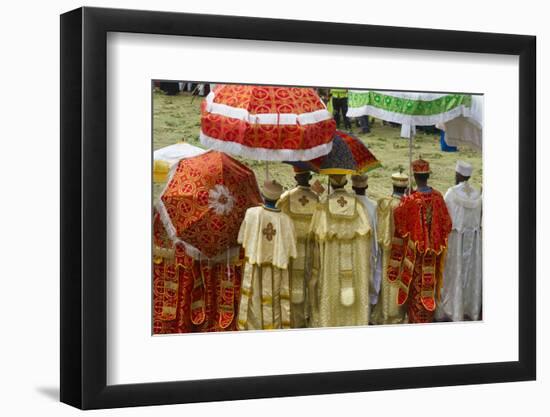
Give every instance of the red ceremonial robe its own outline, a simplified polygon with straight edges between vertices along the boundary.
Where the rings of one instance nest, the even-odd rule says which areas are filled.
[[[394,212],[395,230],[388,269],[388,280],[399,282],[398,299],[398,304],[403,306],[408,300],[408,320],[412,323],[421,323],[432,322],[436,304],[436,293],[441,288],[444,263],[448,236],[452,229],[452,222],[442,195],[435,188],[428,192],[421,192],[417,191],[405,197]]]
[[[172,245],[167,237],[158,215],[155,213],[154,222],[153,285],[153,334],[221,331],[236,330],[236,318],[238,310],[238,296],[240,289],[242,256],[230,263],[210,263],[205,261],[199,262],[190,257],[181,245]]]

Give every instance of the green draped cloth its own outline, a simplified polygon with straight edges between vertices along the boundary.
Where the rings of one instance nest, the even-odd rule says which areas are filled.
[[[439,123],[444,123],[459,116],[469,116],[471,107],[472,99],[471,95],[463,94],[446,94],[380,91],[366,90],[350,90],[348,94],[348,117],[357,117],[368,115],[392,122],[411,125],[433,125]]]

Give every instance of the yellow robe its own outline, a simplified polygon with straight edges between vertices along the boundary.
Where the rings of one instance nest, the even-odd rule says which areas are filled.
[[[291,324],[291,328],[301,328],[306,327],[308,314],[306,310],[307,303],[306,298],[305,273],[307,264],[306,247],[309,234],[309,228],[314,210],[319,201],[318,197],[309,187],[303,186],[297,186],[297,187],[284,193],[279,201],[277,205],[283,213],[287,214],[292,220],[295,228],[297,241],[297,258],[291,261],[289,269],[290,275]]]
[[[290,303],[288,267],[291,259],[297,256],[294,226],[291,219],[279,210],[262,207],[254,207],[247,210],[239,232],[238,241],[243,246],[245,255],[245,262],[242,280],[238,321],[238,330],[278,329],[290,327]]]
[[[372,284],[372,275],[370,269],[371,244],[370,239],[372,231],[363,205],[351,194],[342,189],[337,189],[326,200],[318,204],[314,212],[310,226],[311,240],[311,272],[308,278],[308,286],[311,314],[310,327],[321,327],[367,325],[369,321],[369,288]]]
[[[378,302],[373,309],[372,320],[373,324],[398,324],[406,322],[406,312],[404,307],[397,304],[397,297],[399,285],[399,281],[389,282],[387,274],[391,249],[392,239],[394,235],[394,225],[393,210],[401,203],[400,197],[392,196],[380,199],[377,212],[377,233],[379,244],[382,249],[382,276],[380,293]]]

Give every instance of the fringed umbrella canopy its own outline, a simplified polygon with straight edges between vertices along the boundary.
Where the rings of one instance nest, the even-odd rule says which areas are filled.
[[[465,94],[447,94],[412,92],[359,90],[350,90],[348,94],[348,117],[357,117],[368,115],[387,121],[413,127],[416,126],[433,125],[446,122],[460,116],[468,117],[471,113],[472,96]]]
[[[161,196],[157,208],[165,228],[171,239],[184,245],[188,254],[196,259],[206,258],[211,259],[222,256],[229,250],[233,250],[238,247],[237,238],[239,229],[247,209],[261,204],[262,200],[253,171],[228,155],[220,152],[210,151],[195,157],[181,160],[172,172],[166,187]]]
[[[210,148],[252,159],[270,161],[306,161],[327,154],[332,146],[332,138],[336,128],[335,121],[314,89],[308,88],[243,85],[218,85],[203,101],[201,112],[201,126],[200,139],[202,144]]]

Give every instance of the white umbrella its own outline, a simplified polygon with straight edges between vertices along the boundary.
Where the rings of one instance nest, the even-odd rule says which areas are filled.
[[[165,182],[168,174],[172,166],[176,164],[180,160],[184,158],[189,158],[203,154],[207,150],[182,142],[164,147],[154,151],[154,170],[153,174],[154,182]]]

